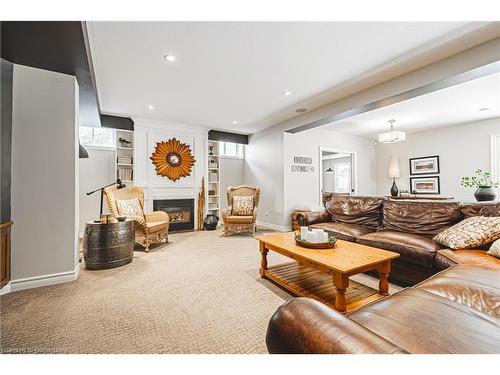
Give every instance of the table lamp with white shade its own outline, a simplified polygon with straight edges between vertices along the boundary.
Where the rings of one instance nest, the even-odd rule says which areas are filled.
[[[393,183],[390,192],[391,192],[391,196],[395,197],[398,196],[398,189],[396,185],[396,178],[399,178],[400,174],[399,163],[399,158],[396,156],[390,156],[389,159],[388,172],[388,176],[389,178],[393,178]]]

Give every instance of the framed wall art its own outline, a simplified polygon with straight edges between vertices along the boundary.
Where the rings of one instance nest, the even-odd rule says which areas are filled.
[[[431,176],[427,177],[410,177],[410,181],[411,191],[412,194],[440,194],[440,183],[439,176]]]
[[[414,158],[409,158],[410,168],[410,175],[434,174],[440,173],[439,166],[439,156],[435,156],[431,156]]]

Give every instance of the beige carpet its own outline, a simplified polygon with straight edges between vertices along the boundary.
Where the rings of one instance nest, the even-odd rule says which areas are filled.
[[[2,352],[69,353],[266,353],[265,336],[268,320],[278,307],[291,296],[270,282],[258,278],[259,253],[257,241],[245,234],[223,238],[220,231],[171,234],[171,244],[156,246],[149,254],[136,250],[132,264],[116,269],[97,271],[82,270],[79,280],[69,283],[12,293],[2,296],[0,315],[1,325],[0,348]],[[353,279],[372,286],[376,286],[376,280],[360,274]],[[269,264],[282,261],[281,256],[269,252]]]

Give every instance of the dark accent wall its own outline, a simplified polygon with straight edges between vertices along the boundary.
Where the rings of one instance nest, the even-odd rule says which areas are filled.
[[[100,125],[100,111],[96,89],[91,70],[91,56],[86,44],[82,22],[76,21],[2,21],[1,26],[1,57],[13,63],[76,76],[79,86],[79,115],[80,125],[96,126]]]
[[[129,130],[133,131],[134,129],[134,121],[131,119],[127,117],[116,116],[110,115],[100,115],[101,125],[103,127],[113,128],[114,129]]]
[[[12,93],[13,71],[13,64],[3,59],[0,59],[1,65],[1,75],[0,79],[1,87],[1,102],[0,107],[1,116],[0,151],[1,188],[0,193],[1,198],[0,215],[0,221],[9,221],[11,218],[11,159],[12,137]]]
[[[214,141],[228,142],[235,143],[244,144],[248,144],[248,135],[239,134],[233,133],[214,130],[210,130],[208,133],[208,139]]]

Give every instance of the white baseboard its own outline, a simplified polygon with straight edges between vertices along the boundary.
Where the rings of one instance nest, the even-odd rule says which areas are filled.
[[[78,264],[74,271],[71,271],[54,274],[45,275],[21,279],[13,280],[6,286],[1,290],[1,294],[39,287],[59,284],[74,281],[79,278],[80,270],[80,264]],[[4,292],[4,289],[9,286],[9,290]]]
[[[263,222],[257,221],[257,226],[258,228],[261,227],[265,228],[270,229],[281,232],[289,232],[293,229],[290,227],[286,226],[282,226],[270,223]]]
[[[4,287],[0,289],[0,296],[11,292],[11,288],[10,281],[9,283],[4,286]]]

